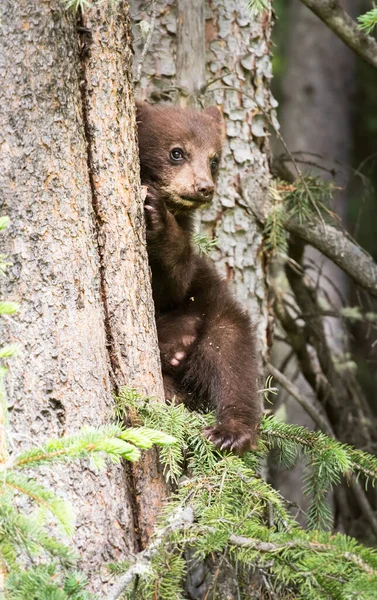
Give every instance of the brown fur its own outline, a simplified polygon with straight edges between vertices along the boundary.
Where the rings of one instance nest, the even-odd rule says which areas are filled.
[[[194,210],[212,199],[218,173],[212,160],[220,160],[223,138],[224,123],[220,113],[215,107],[199,112],[171,107],[138,104],[138,125],[142,184],[149,188],[145,203],[148,254],[152,271],[152,284],[166,398],[176,396],[192,409],[216,409],[217,425],[207,429],[206,434],[221,450],[230,449],[240,454],[254,447],[261,410],[256,388],[257,367],[252,329],[247,315],[230,293],[224,280],[219,277],[211,260],[196,253],[191,238]],[[173,149],[181,149],[185,158],[176,163],[169,155]]]

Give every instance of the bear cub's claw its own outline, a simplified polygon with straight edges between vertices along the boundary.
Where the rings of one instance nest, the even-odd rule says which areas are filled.
[[[160,234],[165,230],[167,221],[167,210],[164,202],[158,199],[153,192],[154,191],[148,189],[144,204],[144,208],[146,223],[147,235],[147,239]]]
[[[230,451],[240,456],[251,450],[255,450],[257,446],[256,438],[257,438],[255,429],[242,423],[233,422],[229,424],[218,424],[214,426],[205,427],[203,434],[221,451]]]

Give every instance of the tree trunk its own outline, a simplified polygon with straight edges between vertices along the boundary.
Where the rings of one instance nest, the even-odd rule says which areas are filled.
[[[21,313],[3,329],[4,340],[17,343],[21,354],[10,362],[7,382],[13,444],[29,445],[78,430],[82,425],[100,425],[111,418],[114,391],[126,384],[160,397],[162,390],[147,259],[144,240],[143,207],[140,192],[131,73],[130,37],[127,4],[107,2],[86,11],[83,24],[91,33],[78,34],[76,17],[63,9],[61,1],[15,2],[4,0],[1,5],[0,69],[3,84],[0,90],[0,132],[2,212],[12,220],[3,245],[11,263],[2,296],[20,303]],[[89,467],[58,468],[44,474],[62,496],[69,495],[77,511],[77,528],[74,543],[83,557],[82,566],[91,576],[92,590],[104,592],[108,576],[104,563],[124,558],[146,540],[164,492],[155,457],[148,456],[131,478],[126,478],[122,466],[110,466],[106,473],[94,474]],[[147,487],[149,491],[148,505],[139,495]]]

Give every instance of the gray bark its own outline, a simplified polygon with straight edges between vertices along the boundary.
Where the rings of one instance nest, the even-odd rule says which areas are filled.
[[[82,89],[88,148],[89,170],[100,260],[101,292],[104,308],[109,357],[116,390],[125,385],[137,388],[141,393],[158,397],[163,400],[163,390],[145,241],[143,207],[140,197],[138,154],[131,65],[130,34],[126,3],[114,4],[110,2],[94,10],[85,10],[84,25],[92,31],[90,50],[84,65],[84,83]],[[158,469],[157,454],[153,451],[143,455],[138,465],[134,465],[129,471],[132,487],[139,546],[145,546],[152,532],[156,517],[165,496],[165,489],[162,472]]]
[[[177,56],[176,60],[177,80],[177,86],[183,94],[182,98],[184,98],[187,93],[195,103],[195,96],[199,95],[206,82],[205,55],[206,50],[205,45],[205,16],[204,14],[205,4],[204,0],[177,0]]]
[[[2,85],[0,89],[0,151],[1,213],[10,216],[11,226],[5,236],[4,251],[10,258],[9,278],[3,283],[2,297],[20,302],[21,313],[3,328],[2,340],[17,343],[21,354],[10,362],[7,381],[11,423],[10,435],[13,447],[30,446],[51,437],[76,432],[82,425],[101,425],[111,418],[115,385],[129,384],[156,396],[162,392],[144,236],[135,137],[135,122],[130,81],[131,56],[126,3],[105,3],[87,13],[86,24],[92,28],[92,43],[84,65],[80,58],[76,16],[64,11],[61,1],[15,2],[5,0],[1,3],[0,66]],[[108,576],[104,563],[126,557],[138,547],[134,524],[141,517],[122,466],[112,466],[98,476],[88,466],[45,470],[44,478],[62,495],[72,500],[77,512],[77,528],[74,544],[83,557],[82,566],[90,575],[92,590],[104,592]],[[161,485],[155,462],[149,459],[146,468],[137,476],[147,479],[153,469],[158,491]]]

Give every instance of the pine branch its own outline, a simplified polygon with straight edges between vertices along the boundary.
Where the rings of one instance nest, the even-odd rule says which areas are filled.
[[[293,548],[310,550],[316,553],[319,552],[328,552],[334,550],[334,546],[327,544],[322,544],[318,542],[311,542],[299,540],[294,540],[278,544],[271,542],[264,542],[259,540],[236,535],[231,535],[229,538],[229,542],[235,546],[251,548],[264,553],[278,553]],[[377,570],[373,568],[365,562],[357,555],[350,552],[340,552],[338,558],[342,560],[349,561],[353,563],[369,575],[377,576]]]
[[[259,13],[270,8],[270,1],[268,0],[247,0],[247,5],[249,9],[250,10],[256,12],[254,13]]]
[[[353,471],[363,475],[368,480],[377,481],[377,458],[367,452],[361,451],[327,436],[321,432],[310,431],[303,427],[289,424],[281,422],[272,417],[266,417],[262,420],[261,427],[261,431],[266,434],[268,443],[272,447],[274,439],[279,439],[294,442],[309,452],[309,454],[314,453],[338,464],[336,468],[345,475]]]
[[[310,219],[302,225],[297,218],[286,218],[283,225],[285,229],[319,250],[341,268],[358,285],[365,290],[372,296],[377,298],[377,264],[369,254],[347,236],[347,233],[311,215]],[[251,210],[257,219],[265,226],[269,212],[274,209],[268,202],[260,203],[257,198],[250,197],[248,200]]]
[[[242,570],[260,569],[271,593],[283,599],[290,589],[292,598],[306,597],[311,600],[321,600],[326,597],[348,600],[361,590],[360,599],[371,600],[377,583],[377,557],[374,551],[359,545],[351,538],[318,531],[303,531],[287,512],[283,498],[258,475],[258,457],[265,456],[270,449],[277,448],[282,458],[292,463],[297,459],[297,448],[301,448],[311,472],[307,480],[307,493],[314,495],[312,519],[317,525],[326,521],[326,494],[329,488],[343,477],[349,478],[352,471],[377,480],[377,459],[331,438],[320,432],[312,432],[302,427],[282,423],[271,417],[264,417],[261,424],[261,438],[258,456],[250,452],[242,459],[231,454],[221,455],[211,445],[205,446],[200,442],[202,429],[212,416],[192,413],[183,406],[168,406],[138,398],[132,390],[125,390],[117,405],[120,414],[127,409],[127,401],[143,421],[168,432],[176,431],[182,457],[190,457],[189,477],[181,478],[176,494],[167,506],[151,546],[136,557],[117,581],[108,600],[113,600],[126,592],[126,598],[134,600],[143,600],[181,598],[183,593],[181,586],[184,575],[184,551],[188,548],[195,551],[194,560],[200,561],[225,555],[229,568],[237,564],[237,578],[242,577]],[[183,525],[177,515],[183,515],[186,508],[190,514]],[[120,568],[112,571],[120,574]],[[133,581],[136,576],[137,586]]]
[[[62,1],[65,6],[66,10],[71,10],[74,12],[76,12],[80,10],[84,12],[85,8],[90,8],[92,5],[94,3],[88,0],[62,0]]]
[[[327,420],[320,413],[311,402],[306,399],[300,392],[296,386],[271,364],[267,362],[267,367],[269,371],[274,377],[286,390],[291,396],[295,398],[313,420],[316,425],[324,432],[331,437],[334,437],[331,427]],[[363,489],[359,485],[354,476],[352,476],[350,483],[353,493],[356,498],[360,508],[366,517],[370,525],[375,536],[377,537],[377,519],[373,510],[371,507]],[[364,471],[364,475],[375,477],[377,473],[367,467]],[[351,461],[353,469],[357,471],[358,468],[355,462]],[[349,447],[352,456],[355,450]],[[365,460],[364,454],[362,459]],[[373,466],[377,466],[377,463]]]
[[[300,0],[316,15],[347,45],[366,62],[377,69],[377,42],[371,37],[362,32],[357,24],[351,17],[339,4],[337,0]]]
[[[2,469],[18,469],[36,467],[53,462],[63,462],[75,460],[89,455],[93,457],[97,454],[107,457],[114,462],[119,462],[121,458],[131,461],[137,461],[141,453],[135,445],[143,449],[150,448],[155,444],[165,447],[174,443],[173,437],[150,428],[125,429],[117,425],[110,425],[97,428],[85,427],[77,434],[49,441],[42,445],[23,452],[12,458],[4,465]]]
[[[74,518],[72,509],[68,503],[59,498],[51,491],[34,480],[23,475],[10,472],[6,474],[4,478],[0,480],[0,487],[8,487],[17,492],[24,494],[43,508],[48,509],[59,521],[64,531],[69,535],[73,535],[74,525]]]
[[[198,233],[192,236],[193,241],[197,246],[200,255],[209,255],[211,251],[218,245],[218,238],[210,239],[205,235]]]

